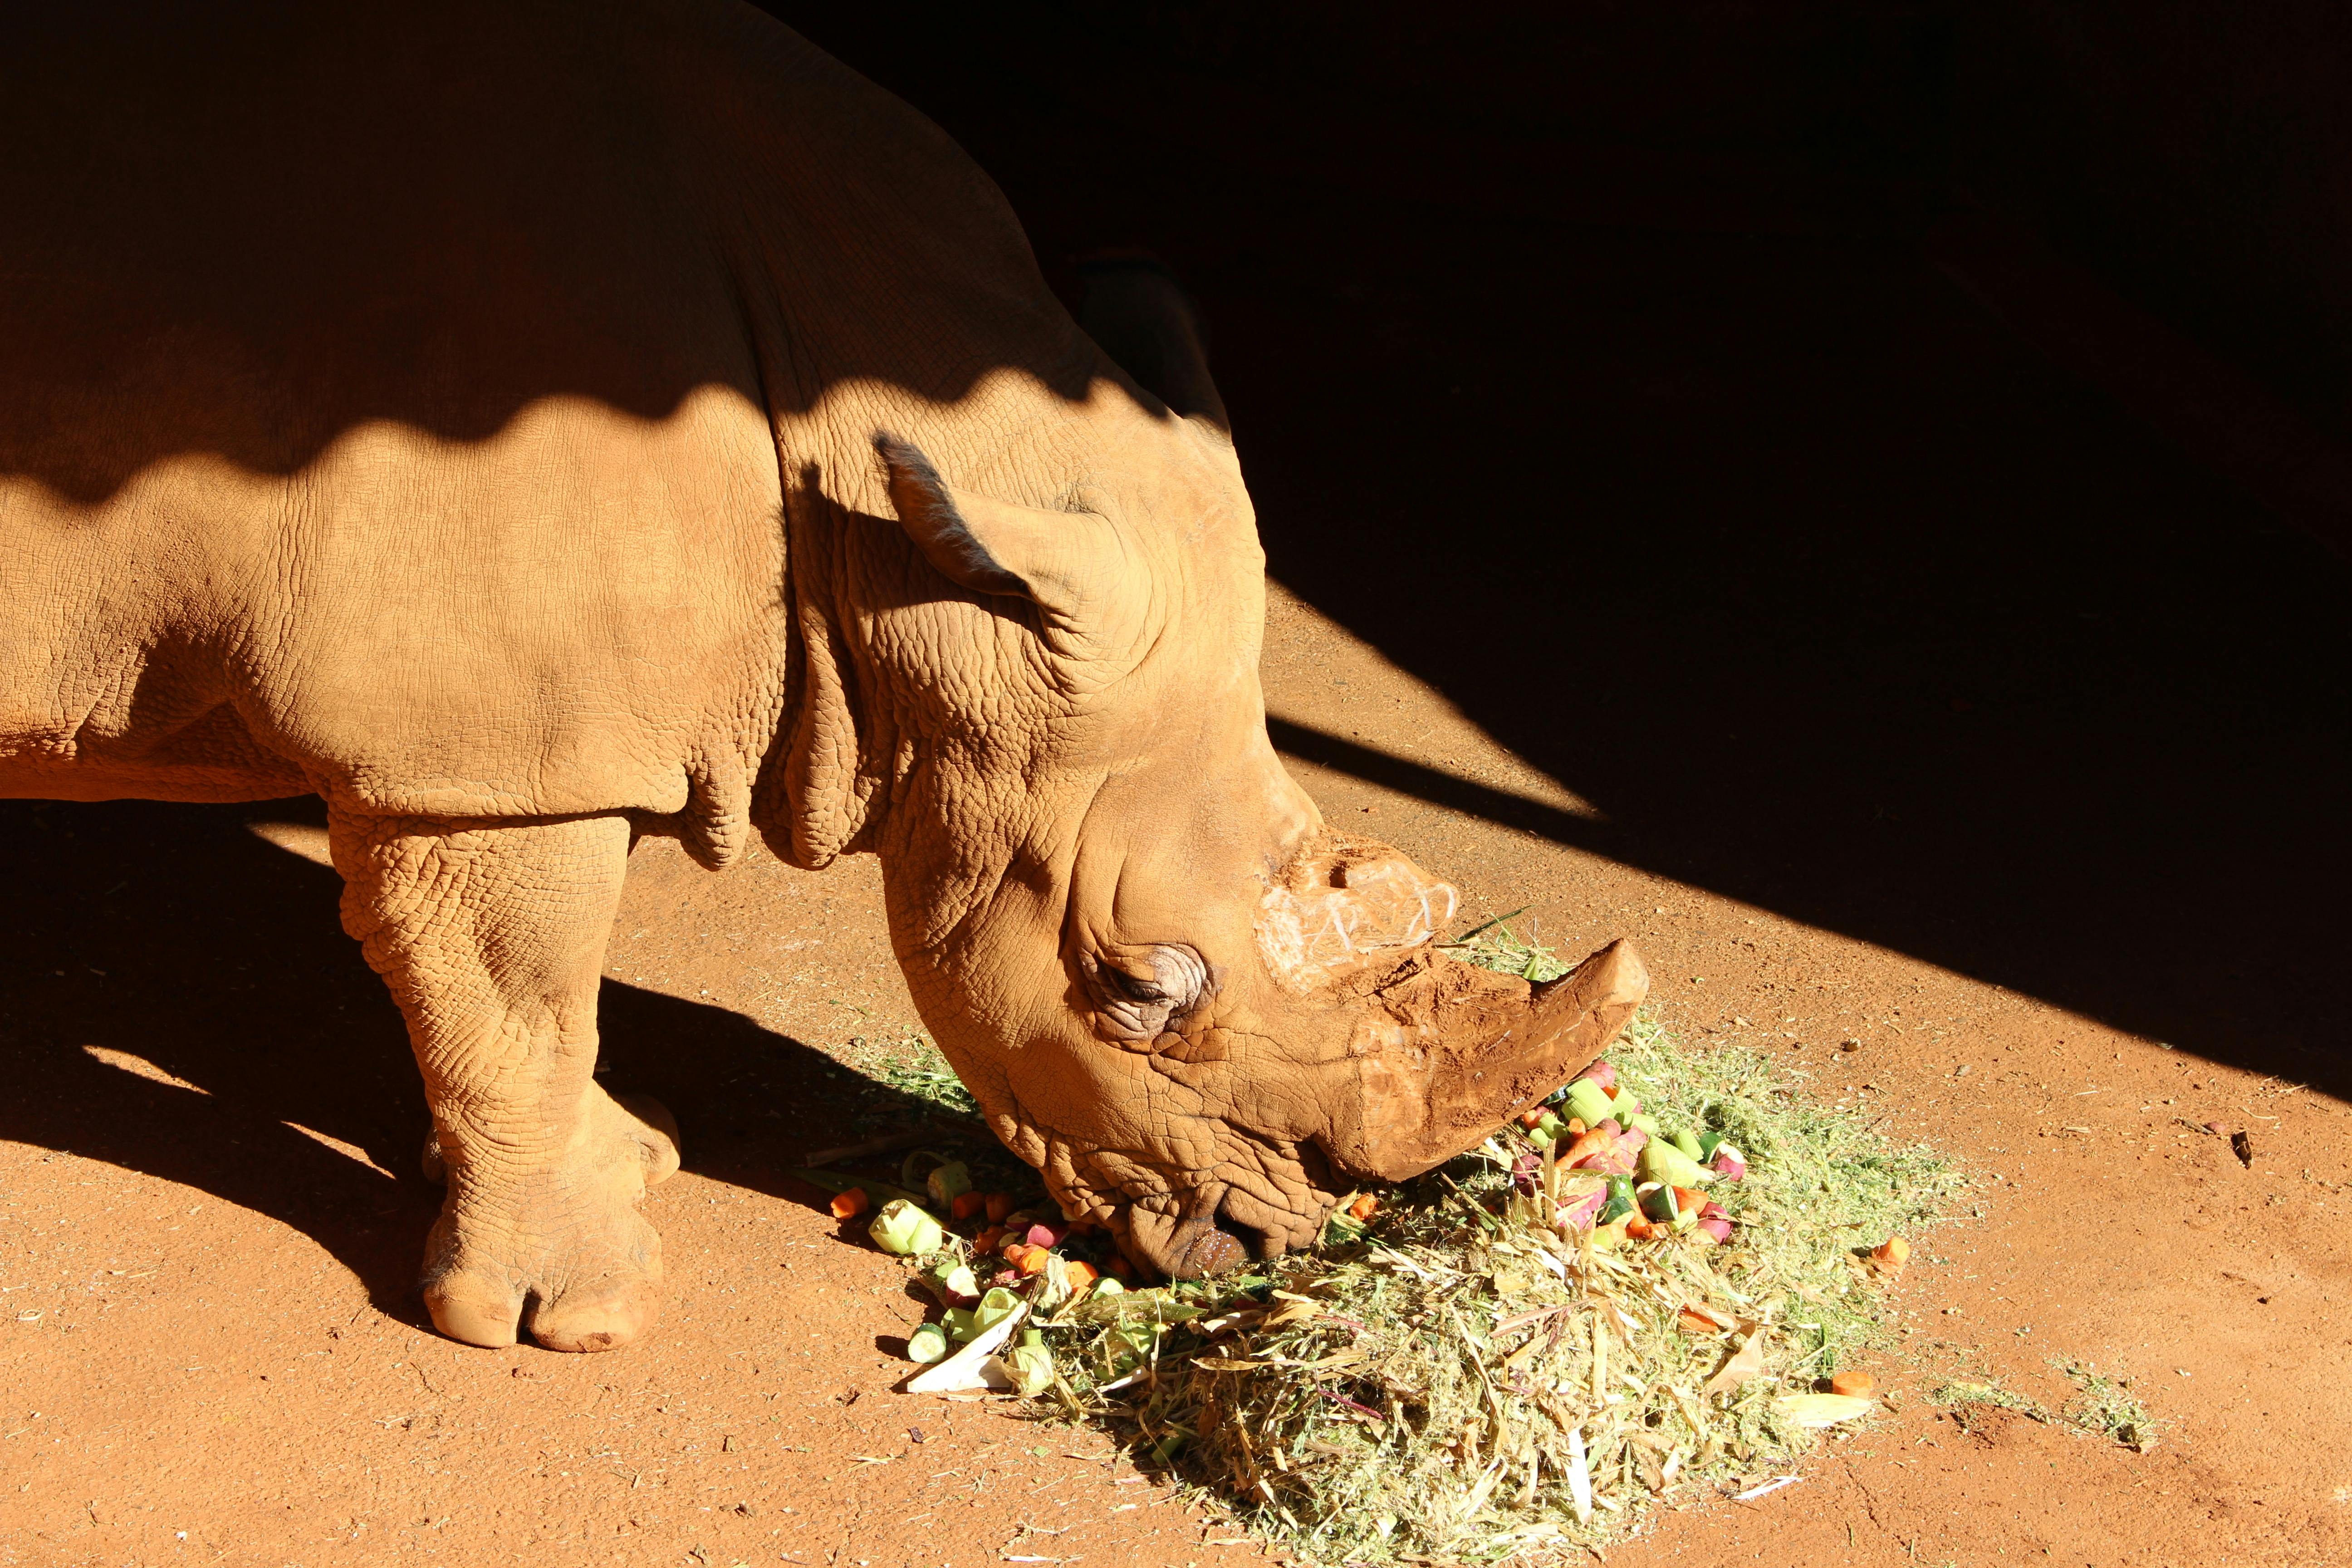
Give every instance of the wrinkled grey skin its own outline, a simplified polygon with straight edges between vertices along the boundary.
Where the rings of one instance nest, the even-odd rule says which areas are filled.
[[[346,922],[404,1011],[435,1117],[434,1163],[449,1185],[424,1276],[436,1323],[467,1342],[609,1349],[645,1332],[659,1304],[659,1241],[635,1207],[677,1159],[667,1115],[594,1085],[596,984],[631,841],[656,831],[722,868],[758,833],[796,866],[879,854],[895,945],[925,1019],[1005,1142],[1149,1268],[1195,1275],[1308,1239],[1342,1184],[1426,1169],[1567,1077],[1605,1042],[1642,994],[1640,963],[1620,943],[1548,989],[1452,963],[1430,946],[1454,896],[1392,850],[1328,832],[1268,745],[1257,675],[1265,563],[1225,419],[1182,299],[1148,269],[1103,278],[1082,331],[1048,292],[1001,196],[935,128],[746,6],[509,1],[486,5],[273,5],[90,21],[63,7],[0,64],[0,794],[75,799],[324,797]]]

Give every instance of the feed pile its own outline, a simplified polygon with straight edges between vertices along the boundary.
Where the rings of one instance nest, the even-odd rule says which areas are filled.
[[[909,1251],[945,1310],[911,1344],[932,1365],[910,1388],[1005,1388],[1052,1415],[1102,1423],[1247,1528],[1317,1562],[1537,1560],[1624,1534],[1654,1503],[1746,1482],[1785,1466],[1828,1428],[1867,1415],[1874,1402],[1850,1363],[1876,1340],[1906,1249],[1899,1233],[1932,1221],[1952,1177],[1929,1150],[1895,1148],[1850,1114],[1809,1101],[1797,1077],[1749,1050],[1685,1051],[1653,1024],[1637,1020],[1612,1052],[1546,1109],[1422,1179],[1343,1203],[1317,1247],[1235,1278],[1127,1289],[1105,1242],[1030,1216],[1016,1239],[985,1219],[973,1237],[875,1233],[881,1245]],[[1455,949],[1473,960],[1543,980],[1563,966],[1500,926]]]

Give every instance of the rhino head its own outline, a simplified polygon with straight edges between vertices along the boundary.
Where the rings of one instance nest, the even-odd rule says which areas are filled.
[[[1448,958],[1434,941],[1455,911],[1455,891],[1386,845],[1332,829],[1286,771],[1268,740],[1258,674],[1265,570],[1252,509],[1221,419],[1174,415],[1128,384],[1064,419],[1029,448],[971,464],[1030,493],[1010,497],[946,475],[933,442],[877,433],[868,512],[812,481],[793,509],[793,568],[799,627],[785,760],[763,826],[789,860],[816,866],[845,848],[881,855],[894,943],[923,1018],[1004,1143],[1039,1170],[1066,1215],[1108,1225],[1133,1259],[1171,1277],[1199,1277],[1308,1242],[1348,1185],[1423,1173],[1572,1077],[1614,1036],[1647,990],[1641,959],[1619,942],[1539,986]]]

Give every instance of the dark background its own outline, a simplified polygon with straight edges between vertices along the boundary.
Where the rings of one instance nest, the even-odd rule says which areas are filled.
[[[2223,1059],[2350,1089],[2336,990],[2346,871],[2344,565],[2330,510],[2265,510],[2279,450],[2306,467],[2339,460],[2352,381],[2352,22],[2321,5],[1786,3],[1034,5],[999,13],[771,3],[771,9],[945,125],[1007,191],[1057,287],[1075,291],[1070,257],[1103,244],[1146,244],[1175,265],[1202,301],[1276,575],[1608,815],[1605,827],[1489,801],[1494,815]],[[2191,387],[2242,374],[2252,393],[2153,427],[2137,416],[2147,363]],[[1292,727],[1287,748],[1460,803],[1462,793],[1418,766]],[[1950,256],[1985,223],[2042,258],[1992,296]],[[2216,473],[2200,418],[2290,429],[2296,438]],[[2155,358],[2071,353],[2086,310]]]

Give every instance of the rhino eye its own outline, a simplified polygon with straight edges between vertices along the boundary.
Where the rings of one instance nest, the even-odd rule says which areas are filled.
[[[1177,1018],[1198,1004],[1206,991],[1207,967],[1198,953],[1188,946],[1168,943],[1121,945],[1099,954],[1082,954],[1081,963],[1101,1022],[1113,1035],[1128,1040],[1148,1040],[1158,1037]]]
[[[1143,979],[1113,967],[1104,966],[1099,972],[1106,985],[1115,995],[1132,1002],[1147,1004],[1171,1000],[1155,981]]]

